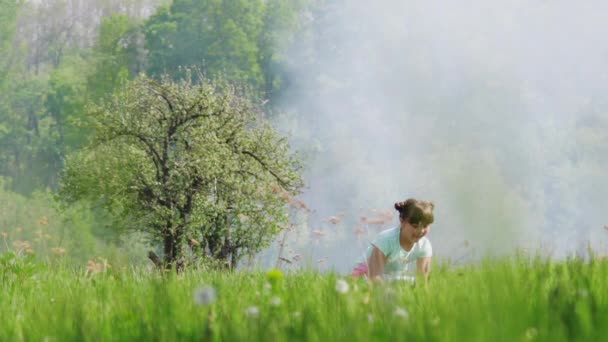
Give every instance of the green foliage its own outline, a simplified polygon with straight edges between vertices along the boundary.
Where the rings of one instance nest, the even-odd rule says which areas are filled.
[[[287,218],[284,192],[296,193],[301,185],[298,162],[290,151],[286,139],[278,135],[259,113],[229,87],[213,85],[199,75],[194,84],[191,76],[177,82],[164,77],[158,82],[143,76],[132,82],[108,102],[89,111],[94,138],[88,147],[68,158],[61,195],[69,202],[85,199],[98,202],[116,215],[113,224],[116,228],[147,232],[155,240],[163,243],[166,264],[185,263],[183,245],[188,243],[195,258],[202,254],[214,259],[224,260],[234,267],[241,256],[259,251],[285,226]]]
[[[0,255],[0,282],[4,284],[6,282],[13,282],[17,279],[23,281],[24,279],[32,276],[36,270],[37,266],[31,255],[21,255],[12,251],[7,252],[7,253]]]
[[[95,257],[102,257],[113,262],[118,262],[138,264],[142,261],[143,245],[138,237],[132,235],[121,238],[107,230],[104,224],[104,216],[100,209],[90,210],[86,205],[75,205],[63,210],[59,209],[53,194],[47,191],[43,192],[35,192],[27,197],[9,190],[10,185],[0,179],[0,255],[7,253],[12,253],[19,257],[15,260],[32,257],[39,261],[64,262],[80,266]]]
[[[12,178],[12,189],[21,193],[28,194],[37,189],[43,188],[56,184],[56,176],[61,164],[55,128],[52,118],[46,115],[44,105],[47,82],[44,78],[28,78],[16,80],[7,92],[10,97],[7,110],[0,113],[0,175]]]
[[[62,64],[51,72],[45,106],[48,115],[53,118],[55,133],[58,141],[54,144],[62,150],[62,156],[80,147],[86,140],[87,132],[78,123],[86,119],[84,115],[84,109],[88,99],[86,83],[87,71],[89,64],[87,61],[77,56],[67,56]]]
[[[177,0],[169,7],[161,9],[145,23],[146,43],[149,50],[149,72],[156,75],[163,73],[174,73],[179,66],[197,65],[212,77],[220,75],[234,82],[241,82],[251,85],[256,92],[270,93],[281,85],[280,75],[277,65],[281,55],[277,50],[286,37],[290,36],[297,26],[298,20],[298,12],[304,5],[304,1],[264,0],[210,1],[188,0]]]
[[[545,341],[602,340],[608,333],[608,261],[596,259],[588,261],[577,259],[550,261],[520,256],[501,260],[487,260],[479,264],[456,268],[443,265],[435,269],[432,279],[426,286],[413,286],[403,283],[371,284],[333,274],[301,273],[287,274],[277,286],[270,287],[265,272],[216,272],[196,270],[162,277],[139,269],[122,269],[113,265],[85,270],[40,265],[34,276],[23,276],[19,287],[10,282],[0,282],[0,314],[3,318],[0,340],[40,340],[47,338],[62,340],[86,340],[93,336],[97,340],[132,340],[319,341],[422,340],[445,341]]]
[[[88,87],[91,93],[92,99],[96,101],[104,97],[111,96],[115,89],[122,86],[136,74],[142,71],[138,61],[142,52],[138,50],[138,39],[141,38],[135,20],[124,15],[115,15],[104,19],[101,24],[99,31],[99,36],[95,45],[93,58],[94,62],[93,72],[88,79]]]
[[[10,71],[15,58],[16,57],[13,52],[13,40],[17,15],[17,12],[21,4],[21,0],[0,0],[0,79],[0,91],[4,91],[3,86],[7,83]],[[0,110],[2,110],[2,95],[0,95]]]

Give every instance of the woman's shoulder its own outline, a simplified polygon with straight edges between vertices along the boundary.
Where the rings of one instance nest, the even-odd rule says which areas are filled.
[[[399,236],[399,232],[398,228],[390,228],[392,229],[387,229],[377,234],[375,238],[372,242],[373,245],[379,248],[382,252],[386,254],[395,249],[395,245],[398,245]]]
[[[392,228],[384,230],[377,234],[376,239],[377,240],[388,240],[399,239],[399,227],[395,227],[397,228]]]
[[[382,232],[378,233],[378,236],[393,236],[398,235],[400,230],[399,227],[395,227],[380,231]]]

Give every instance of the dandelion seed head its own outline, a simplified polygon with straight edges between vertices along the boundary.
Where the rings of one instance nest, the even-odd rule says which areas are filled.
[[[252,307],[247,308],[245,312],[246,316],[250,317],[251,318],[257,318],[259,315],[259,311],[258,307],[254,306],[250,306]]]
[[[281,298],[276,296],[275,296],[270,299],[270,305],[274,307],[277,307],[281,305]]]
[[[204,286],[206,287],[201,287],[195,290],[193,295],[195,303],[199,305],[208,305],[214,303],[217,299],[217,292],[215,288],[210,286]]]
[[[531,327],[527,329],[525,333],[525,339],[528,340],[532,340],[536,338],[538,334],[538,330],[534,327]]]
[[[342,279],[338,279],[336,282],[335,287],[336,291],[341,294],[345,294],[349,292],[350,288],[349,283]]]
[[[409,319],[409,312],[405,309],[401,307],[396,307],[393,313],[395,316],[400,317],[404,319]]]

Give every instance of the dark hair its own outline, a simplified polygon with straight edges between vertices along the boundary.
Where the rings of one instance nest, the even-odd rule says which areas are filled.
[[[432,202],[416,200],[417,199],[410,198],[403,202],[398,202],[394,205],[396,210],[399,211],[401,219],[406,221],[413,225],[422,225],[426,226],[434,222],[434,218],[433,211],[434,207],[434,203]]]

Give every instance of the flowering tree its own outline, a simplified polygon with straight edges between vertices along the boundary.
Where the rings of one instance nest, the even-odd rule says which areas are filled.
[[[242,256],[259,251],[284,227],[288,218],[284,193],[296,194],[302,186],[299,160],[290,150],[287,140],[278,134],[250,104],[229,87],[213,85],[200,76],[178,81],[165,77],[158,81],[142,76],[130,83],[107,103],[91,109],[89,115],[95,133],[86,149],[68,158],[60,193],[67,202],[85,199],[97,202],[112,212],[115,227],[148,232],[154,242],[162,243],[163,255],[162,261],[152,251],[150,257],[160,266],[180,269],[184,264],[186,254],[220,261],[232,268]]]

